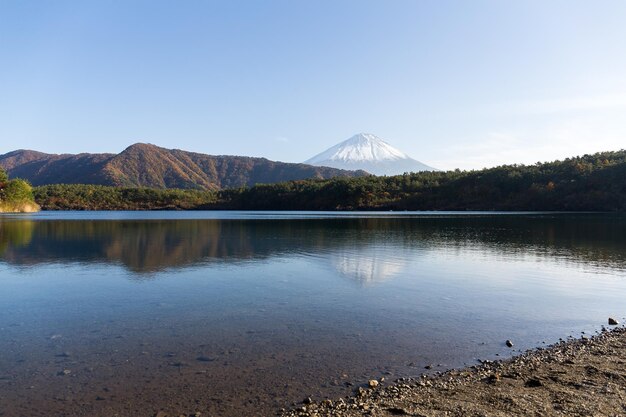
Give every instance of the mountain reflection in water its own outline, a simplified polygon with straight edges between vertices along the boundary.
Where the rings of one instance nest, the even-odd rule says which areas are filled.
[[[0,260],[13,265],[26,266],[50,263],[102,263],[123,265],[137,278],[149,278],[160,271],[218,262],[233,263],[283,256],[319,256],[320,262],[326,262],[340,274],[362,284],[369,284],[393,278],[406,268],[406,259],[418,257],[422,252],[444,247],[450,250],[472,251],[515,258],[530,253],[539,257],[561,258],[565,261],[622,268],[626,265],[626,252],[625,248],[626,222],[622,216],[611,215],[519,216],[376,218],[205,220],[63,220],[41,221],[6,219],[0,222]]]

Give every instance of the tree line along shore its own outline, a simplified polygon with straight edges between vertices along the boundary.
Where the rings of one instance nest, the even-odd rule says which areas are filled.
[[[613,152],[604,152],[552,162],[529,165],[509,165],[486,169],[469,171],[454,170],[411,173],[395,176],[369,176],[356,178],[310,179],[214,191],[191,189],[163,189],[72,184],[45,185],[33,189],[34,201],[45,210],[162,210],[167,209],[190,210],[368,210],[465,210],[626,211],[626,150]]]
[[[31,188],[27,182],[17,179],[9,180],[4,171],[0,171],[0,211],[34,211],[39,206],[44,210],[386,210],[488,210],[553,211],[626,211],[626,150],[613,152],[604,152],[552,162],[529,165],[508,165],[487,169],[467,171],[431,171],[392,176],[369,176],[354,178],[310,179],[214,191],[195,189],[162,189],[138,187],[118,187],[84,184],[54,184]]]

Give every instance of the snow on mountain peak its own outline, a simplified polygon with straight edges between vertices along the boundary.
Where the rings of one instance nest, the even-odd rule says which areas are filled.
[[[335,161],[353,162],[360,161],[385,161],[409,158],[408,155],[393,147],[375,135],[366,133],[359,133],[319,154],[304,163],[314,164],[315,162],[328,160]]]
[[[377,136],[369,133],[359,133],[304,162],[313,165],[334,167],[344,169],[361,169],[377,175],[392,175],[415,171],[433,170],[435,169],[411,158],[403,152],[395,148]]]

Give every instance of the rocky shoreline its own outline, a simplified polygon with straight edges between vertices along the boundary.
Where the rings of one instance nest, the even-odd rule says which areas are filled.
[[[438,375],[399,379],[392,382],[382,379],[369,381],[368,386],[357,387],[353,396],[335,400],[325,400],[318,403],[305,399],[301,405],[291,410],[281,410],[278,415],[285,417],[339,416],[343,417],[364,416],[527,416],[617,416],[626,414],[626,328],[619,327],[609,331],[605,329],[597,335],[562,341],[546,348],[533,349],[505,361],[485,361],[480,365],[458,370],[451,370]]]

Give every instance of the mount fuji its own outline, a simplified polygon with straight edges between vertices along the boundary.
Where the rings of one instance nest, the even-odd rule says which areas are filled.
[[[436,169],[414,159],[403,152],[393,147],[375,135],[366,133],[359,133],[344,141],[311,158],[304,162],[305,164],[330,167],[351,170],[363,170],[375,175],[399,175],[407,172],[432,171]]]

